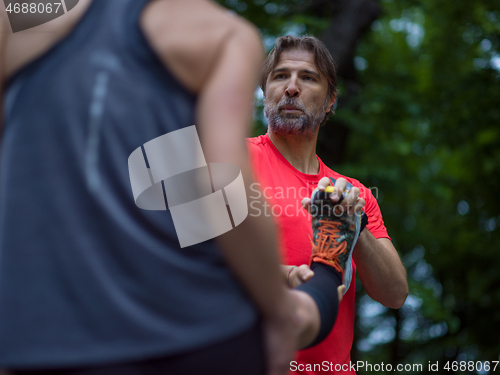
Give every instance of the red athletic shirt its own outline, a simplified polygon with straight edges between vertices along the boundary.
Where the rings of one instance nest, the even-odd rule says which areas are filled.
[[[389,238],[377,202],[370,189],[366,188],[357,180],[340,175],[327,167],[318,157],[320,172],[316,175],[304,174],[293,167],[281,154],[266,135],[248,139],[249,154],[256,180],[255,185],[251,186],[249,215],[268,215],[273,217],[278,227],[279,246],[284,264],[293,265],[310,264],[312,230],[310,215],[302,207],[301,202],[304,197],[310,197],[319,180],[324,177],[332,177],[336,179],[342,177],[361,190],[360,197],[364,198],[366,202],[364,209],[369,219],[368,229],[377,238]],[[355,373],[350,367],[350,351],[352,346],[354,323],[355,279],[356,267],[353,260],[353,276],[351,284],[340,305],[336,322],[332,331],[323,342],[310,349],[299,351],[290,366],[291,374],[313,374],[336,373],[346,375]],[[256,198],[261,193],[269,203],[263,210],[252,205],[252,197]]]

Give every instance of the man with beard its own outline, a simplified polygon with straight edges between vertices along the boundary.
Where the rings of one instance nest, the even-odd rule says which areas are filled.
[[[350,362],[354,321],[355,273],[357,268],[368,295],[389,308],[401,308],[408,294],[408,288],[405,270],[385,228],[377,201],[370,191],[357,180],[340,175],[326,166],[315,153],[319,129],[335,106],[337,97],[336,69],[333,59],[322,43],[314,37],[297,37],[287,36],[278,38],[264,64],[261,82],[265,103],[264,113],[269,125],[267,134],[249,140],[248,144],[254,171],[265,198],[270,200],[271,210],[265,213],[274,216],[278,224],[280,246],[286,265],[282,267],[290,286],[295,288],[314,274],[305,264],[309,264],[311,256],[311,221],[308,213],[300,208],[300,199],[304,208],[309,208],[311,192],[319,184],[323,188],[332,182],[335,186],[330,198],[351,215],[362,204],[369,223],[360,234],[353,255],[353,261],[348,264],[343,276],[346,292],[339,306],[337,321],[333,330],[321,344],[299,352],[296,360],[291,363],[290,370],[313,374],[325,360],[332,364],[328,369],[344,374],[355,374]],[[250,215],[258,215],[263,213],[250,210]],[[339,202],[345,191],[347,199]]]

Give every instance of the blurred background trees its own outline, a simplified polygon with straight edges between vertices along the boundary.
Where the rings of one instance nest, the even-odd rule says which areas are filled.
[[[358,282],[356,327],[352,358],[377,363],[423,363],[425,374],[428,361],[440,361],[440,374],[446,361],[498,361],[500,352],[500,97],[500,2],[496,0],[401,0],[218,0],[222,4],[260,27],[266,49],[271,49],[276,35],[316,35],[324,41],[338,64],[340,96],[337,113],[320,133],[318,155],[334,170],[360,180],[376,194],[391,236],[408,270],[410,295],[401,310],[390,310],[371,300]],[[255,121],[255,134],[265,133],[265,125],[259,109]],[[456,374],[484,374],[488,371],[456,371]],[[262,94],[257,92],[257,104],[261,107]]]

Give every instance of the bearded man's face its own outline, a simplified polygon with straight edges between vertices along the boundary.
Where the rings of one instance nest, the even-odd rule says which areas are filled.
[[[264,113],[270,128],[275,134],[290,135],[301,135],[310,136],[314,134],[330,110],[333,101],[328,95],[328,82],[319,72],[315,64],[313,52],[298,50],[289,50],[281,53],[278,63],[267,78],[266,87]]]

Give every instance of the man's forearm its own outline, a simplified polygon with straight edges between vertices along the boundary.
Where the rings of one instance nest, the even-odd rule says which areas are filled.
[[[385,238],[377,239],[366,229],[360,235],[359,239],[353,254],[354,259],[362,282],[369,296],[384,305],[391,308],[400,308],[404,303],[408,294],[408,286],[406,272],[397,252],[390,240]]]

